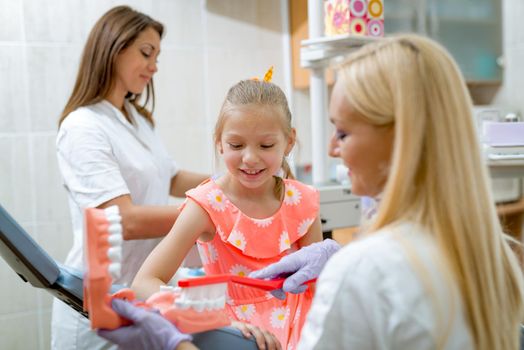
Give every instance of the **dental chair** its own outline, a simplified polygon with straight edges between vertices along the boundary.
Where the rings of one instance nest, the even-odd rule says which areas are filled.
[[[50,257],[8,213],[0,204],[0,255],[24,282],[29,282],[33,287],[43,289],[62,301],[87,318],[90,316],[83,309],[83,277],[82,272],[60,264]],[[258,349],[255,340],[245,338],[237,328],[226,327],[220,329],[194,334],[194,344],[201,349],[224,349],[253,350]],[[118,290],[124,286],[113,285],[112,293]]]

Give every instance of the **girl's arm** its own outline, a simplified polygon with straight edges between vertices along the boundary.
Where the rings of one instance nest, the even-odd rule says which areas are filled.
[[[300,248],[303,247],[307,246],[313,243],[322,241],[323,238],[320,218],[318,215],[315,220],[310,227],[307,233],[298,240],[298,244]]]
[[[165,285],[173,276],[192,246],[200,236],[205,236],[206,240],[215,233],[215,227],[206,212],[197,204],[193,200],[188,200],[184,209],[180,214],[169,234],[160,242],[147,258],[135,277],[131,288],[136,292],[138,299],[145,299],[154,293],[159,291],[161,285]]]

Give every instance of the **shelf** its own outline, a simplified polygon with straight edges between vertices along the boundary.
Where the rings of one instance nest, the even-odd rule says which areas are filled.
[[[329,65],[332,60],[345,56],[353,50],[362,46],[368,43],[382,39],[377,37],[346,35],[340,35],[338,36],[323,37],[312,39],[308,39],[301,42],[300,58],[301,66],[305,68],[325,67]]]
[[[489,160],[488,163],[490,174],[493,178],[515,178],[524,177],[524,160],[497,160],[499,161]]]
[[[500,216],[519,215],[523,213],[524,213],[524,197],[514,202],[508,203],[501,203],[496,205],[497,210],[497,214]]]

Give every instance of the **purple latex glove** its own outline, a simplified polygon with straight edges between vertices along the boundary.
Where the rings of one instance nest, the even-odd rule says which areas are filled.
[[[156,312],[141,308],[121,299],[112,299],[112,306],[113,310],[123,317],[133,322],[132,325],[122,327],[112,330],[99,329],[96,334],[118,345],[120,349],[133,350],[145,349],[158,350],[174,350],[183,341],[191,341],[192,337],[188,334],[181,333],[173,324]]]
[[[296,294],[304,292],[307,288],[303,283],[311,279],[317,278],[324,267],[329,258],[340,249],[340,245],[332,239],[327,239],[320,242],[314,243],[284,257],[278,262],[270,265],[260,270],[250,273],[249,277],[264,279],[272,279],[283,276],[288,276],[284,282],[282,289],[276,290],[271,292],[277,299],[285,299],[285,291]]]

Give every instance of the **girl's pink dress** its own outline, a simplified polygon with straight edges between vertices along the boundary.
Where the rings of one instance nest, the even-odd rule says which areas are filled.
[[[254,219],[245,215],[227,198],[219,187],[213,180],[209,180],[186,193],[187,197],[201,206],[208,214],[215,226],[217,232],[210,242],[197,241],[198,247],[206,275],[229,273],[246,277],[251,271],[260,269],[279,260],[297,249],[297,240],[306,233],[318,215],[319,207],[318,190],[294,180],[284,179],[285,189],[285,196],[280,208],[273,216],[263,219]],[[312,301],[313,294],[309,289],[303,294],[288,294],[286,300],[275,299],[269,292],[234,284],[230,284],[228,290],[228,301],[226,307],[231,319],[256,325],[273,333],[280,341],[284,349],[295,349],[300,337],[300,333]]]

